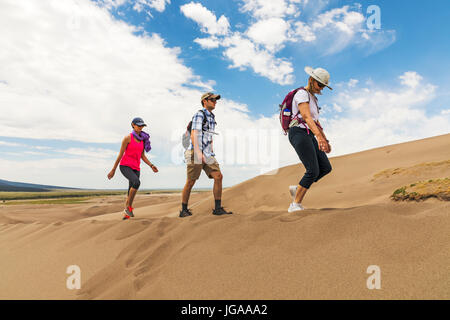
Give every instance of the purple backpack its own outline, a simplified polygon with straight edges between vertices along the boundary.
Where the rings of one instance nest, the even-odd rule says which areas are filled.
[[[286,135],[289,129],[289,126],[292,119],[292,105],[293,99],[296,93],[300,90],[307,90],[303,87],[300,87],[288,93],[281,104],[279,105],[280,109],[280,113],[279,117],[280,119],[280,123],[285,135]]]

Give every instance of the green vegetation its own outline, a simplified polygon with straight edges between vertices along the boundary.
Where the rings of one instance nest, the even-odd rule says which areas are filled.
[[[406,187],[401,187],[403,188],[400,188],[394,191],[393,195],[397,195],[400,194],[405,195],[406,189]]]
[[[431,179],[427,181],[423,181],[417,182],[412,184],[408,187],[405,186],[395,190],[391,196],[391,199],[398,201],[401,200],[414,200],[418,201],[423,200],[430,198],[435,198],[446,201],[450,201],[450,178],[444,178],[442,179]]]

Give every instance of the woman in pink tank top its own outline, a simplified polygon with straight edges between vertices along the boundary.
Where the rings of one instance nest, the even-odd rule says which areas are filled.
[[[133,119],[131,124],[133,131],[123,139],[120,151],[113,168],[108,175],[108,179],[112,179],[120,162],[120,170],[125,177],[129,180],[128,194],[125,206],[124,215],[124,220],[134,216],[132,204],[135,196],[140,185],[140,165],[141,159],[152,168],[153,172],[158,172],[157,167],[152,164],[145,155],[145,152],[149,152],[151,148],[149,137],[150,136],[141,129],[146,125],[142,119],[138,117]]]

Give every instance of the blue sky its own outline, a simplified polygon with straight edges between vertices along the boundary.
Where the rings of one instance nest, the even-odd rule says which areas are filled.
[[[435,1],[431,7],[416,1],[360,1],[361,8],[357,11],[354,1],[321,1],[329,4],[324,7],[330,9],[350,6],[366,18],[372,14],[366,12],[369,5],[377,5],[381,8],[382,32],[392,31],[395,35],[395,42],[372,55],[362,49],[358,49],[351,45],[333,55],[323,55],[324,47],[304,44],[286,46],[279,56],[292,61],[297,81],[293,84],[281,86],[264,77],[258,76],[249,68],[244,71],[227,68],[230,63],[223,58],[221,50],[203,50],[193,40],[204,36],[197,24],[192,20],[185,17],[179,7],[192,2],[201,4],[217,16],[226,15],[233,30],[244,31],[254,20],[248,12],[244,13],[239,11],[244,1],[171,1],[163,13],[151,9],[152,19],[146,14],[137,14],[132,8],[132,4],[112,10],[115,16],[135,25],[143,26],[145,31],[159,33],[170,47],[181,47],[182,51],[179,57],[198,74],[207,79],[218,79],[214,88],[225,95],[243,100],[250,106],[258,106],[250,110],[269,116],[285,91],[304,81],[303,66],[308,65],[326,67],[332,75],[333,82],[345,82],[350,78],[371,79],[375,82],[390,85],[387,80],[395,78],[406,70],[413,70],[433,82],[443,85],[441,94],[447,105],[450,100],[449,93],[448,74],[435,72],[435,70],[450,70],[450,61],[447,57],[450,50],[450,41],[445,41],[449,31],[448,13],[449,5],[445,0]],[[310,13],[316,2],[311,0],[302,13],[307,21],[313,21],[317,14]],[[117,12],[124,12],[125,16],[120,16]],[[234,27],[239,24],[243,26]]]
[[[149,124],[147,129],[152,138],[151,160],[161,168],[156,176],[143,164],[143,188],[181,188],[185,179],[185,168],[180,156],[179,137],[192,114],[199,108],[199,98],[202,92],[213,90],[223,95],[216,108],[218,127],[217,152],[224,174],[224,185],[230,186],[272,169],[298,162],[298,158],[279,129],[276,108],[288,91],[307,82],[304,66],[321,67],[330,71],[333,91],[325,90],[319,100],[325,132],[332,143],[334,156],[450,132],[449,41],[448,0],[434,0],[432,6],[415,1],[239,0],[222,1],[114,0],[22,1],[4,0],[0,5],[0,33],[3,51],[0,55],[0,178],[23,182],[92,188],[120,188],[126,183],[118,170],[112,182],[105,179],[117,155],[122,137],[130,132],[129,122],[134,116],[142,116]],[[374,14],[366,11],[370,5],[377,5],[381,14],[380,29],[370,30],[366,21]],[[208,187],[212,183],[202,176],[197,186]]]

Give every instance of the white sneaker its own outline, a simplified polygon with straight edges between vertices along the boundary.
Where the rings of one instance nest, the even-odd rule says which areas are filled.
[[[289,209],[288,207],[288,212],[291,213],[291,212],[300,211],[306,209],[299,203],[297,203],[293,202],[292,204],[291,202]]]
[[[291,185],[290,187],[289,185],[289,190],[293,200],[294,203],[295,201],[295,199],[297,191],[298,185]]]

